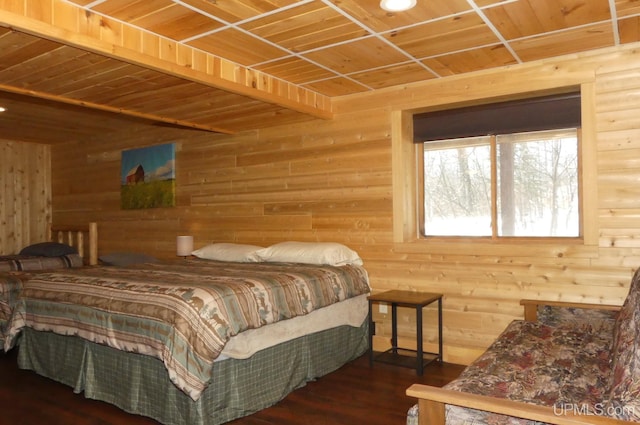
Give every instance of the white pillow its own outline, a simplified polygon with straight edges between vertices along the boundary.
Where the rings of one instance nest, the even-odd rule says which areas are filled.
[[[300,242],[290,241],[275,244],[269,247],[258,250],[255,254],[258,261],[273,262],[288,262],[339,266],[349,264],[362,265],[363,263],[361,259],[357,253],[346,246],[339,243],[331,242]]]
[[[219,261],[240,262],[256,262],[255,252],[263,247],[254,245],[230,243],[214,243],[203,247],[192,252],[193,255],[199,258]]]

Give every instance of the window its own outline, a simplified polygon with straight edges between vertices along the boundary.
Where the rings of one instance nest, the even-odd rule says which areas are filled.
[[[414,142],[422,145],[419,197],[420,205],[420,232],[422,236],[465,236],[498,238],[513,237],[581,237],[581,226],[579,190],[580,114],[580,94],[570,94],[529,99],[418,115],[414,115]]]
[[[422,235],[427,236],[543,237],[578,237],[580,233],[578,186],[578,128],[452,139],[423,143],[423,176]]]

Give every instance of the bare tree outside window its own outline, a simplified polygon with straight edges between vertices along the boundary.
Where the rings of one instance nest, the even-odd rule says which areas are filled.
[[[424,144],[424,227],[426,235],[454,236],[458,235],[491,236],[491,149],[489,137],[469,139],[458,139]]]
[[[568,131],[553,131],[497,136],[499,179],[499,188],[510,187],[510,192],[501,190],[499,194],[498,207],[499,236],[540,236],[573,237],[579,236],[578,184],[578,147],[576,130]],[[510,218],[510,212],[515,214]],[[505,163],[507,168],[503,170]]]
[[[578,203],[578,129],[558,130],[456,139],[424,143],[424,190],[423,231],[425,236],[482,236],[505,237],[576,237],[580,235],[580,223]]]

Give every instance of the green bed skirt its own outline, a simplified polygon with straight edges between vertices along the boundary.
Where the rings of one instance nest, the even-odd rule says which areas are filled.
[[[277,403],[292,391],[312,380],[327,374],[365,353],[368,347],[367,320],[360,328],[342,326],[299,338],[261,351],[244,360],[228,359],[215,363],[211,382],[199,400],[194,401],[171,383],[165,368],[160,360],[144,355],[124,352],[75,337],[24,329],[19,345],[18,362],[20,368],[33,370],[37,373],[70,386],[78,393],[84,392],[85,397],[109,402],[128,412],[150,417],[166,425],[218,425],[256,412]]]

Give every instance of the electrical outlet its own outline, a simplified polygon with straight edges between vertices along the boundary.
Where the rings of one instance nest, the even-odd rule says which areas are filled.
[[[380,305],[379,303],[379,313],[383,314],[387,314],[388,312],[388,308],[387,304],[385,304],[381,303]]]

